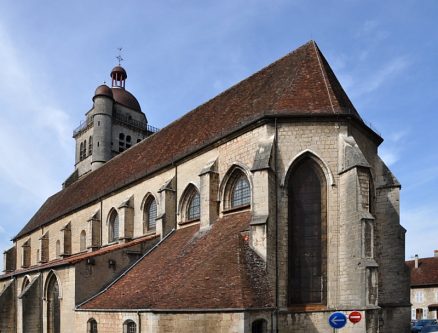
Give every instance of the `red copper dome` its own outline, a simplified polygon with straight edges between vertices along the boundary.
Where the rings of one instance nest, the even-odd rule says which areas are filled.
[[[101,85],[96,88],[94,97],[99,96],[106,96],[112,98],[113,98],[113,94],[112,89],[107,86],[108,85],[102,84],[104,85]]]
[[[131,93],[124,89],[116,87],[115,86],[112,90],[113,95],[116,102],[131,109],[135,111],[142,112],[141,109],[139,102],[137,100]]]
[[[113,68],[111,72],[111,78],[114,80],[124,80],[127,78],[127,74],[124,68],[119,65]]]

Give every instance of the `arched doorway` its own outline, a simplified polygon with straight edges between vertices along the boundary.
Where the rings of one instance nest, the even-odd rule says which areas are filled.
[[[49,277],[49,281],[47,285],[47,333],[60,333],[60,312],[59,285],[55,274],[53,274]]]
[[[326,303],[327,237],[327,188],[324,174],[319,165],[311,157],[305,157],[294,165],[290,173],[288,184],[288,299],[288,305],[303,304],[321,304]]]

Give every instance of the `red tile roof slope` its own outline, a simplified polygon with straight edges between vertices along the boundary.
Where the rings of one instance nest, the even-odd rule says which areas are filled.
[[[205,103],[110,161],[100,168],[52,196],[47,200],[15,238],[23,236],[40,227],[95,201],[104,196],[128,184],[147,176],[161,168],[219,139],[256,120],[269,116],[325,116],[350,115],[361,121],[357,112],[339,83],[315,42],[311,41]]]
[[[438,285],[438,257],[431,257],[429,258],[424,258],[418,259],[419,264],[418,268],[415,268],[415,260],[411,260],[406,262],[407,265],[410,271],[411,285],[412,286]]]
[[[261,308],[272,307],[273,301],[264,267],[264,262],[249,247],[241,232],[248,229],[251,216],[249,211],[228,216],[218,220],[208,232],[199,233],[199,226],[193,226],[177,230],[155,249],[138,262],[131,270],[108,289],[80,307],[82,309],[186,309]]]

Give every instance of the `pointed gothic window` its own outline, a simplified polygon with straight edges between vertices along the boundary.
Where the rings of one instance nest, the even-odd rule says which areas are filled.
[[[194,190],[194,192],[190,198],[189,201],[187,209],[187,216],[188,220],[195,220],[200,218],[200,196],[198,192]]]
[[[109,232],[108,237],[108,241],[109,243],[117,241],[119,237],[119,218],[118,213],[114,210],[112,210],[109,220],[109,229],[108,227]]]
[[[55,275],[56,274],[52,274],[49,279],[50,279],[47,285],[47,333],[60,333],[60,302],[59,295],[60,297],[58,281]]]
[[[144,232],[148,232],[153,231],[156,229],[157,207],[156,200],[151,194],[147,199],[145,204],[143,213],[144,215]]]
[[[92,318],[88,320],[87,325],[87,333],[98,333],[97,324],[96,320],[93,318]]]
[[[288,301],[289,305],[304,304],[326,304],[327,274],[327,255],[326,246],[327,242],[326,203],[326,184],[324,175],[318,164],[310,158],[304,158],[292,169],[288,182],[288,234]]]

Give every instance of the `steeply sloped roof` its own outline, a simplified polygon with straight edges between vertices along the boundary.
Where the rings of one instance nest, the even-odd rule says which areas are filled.
[[[91,173],[49,198],[19,233],[16,238],[23,236],[38,228],[97,200],[106,195],[148,175],[197,150],[255,121],[268,116],[323,117],[333,117],[350,116],[360,121],[360,117],[339,83],[315,42],[311,41],[205,103],[110,161],[97,170]]]
[[[138,262],[123,276],[105,291],[82,305],[80,309],[214,309],[232,308],[236,309],[251,308],[265,308],[273,306],[273,300],[264,267],[264,262],[248,247],[248,242],[241,232],[248,229],[251,216],[249,212],[230,215],[218,220],[207,232],[199,232],[199,226],[188,227],[176,231],[147,255]]]
[[[419,262],[418,268],[415,268],[415,260],[411,260],[406,262],[407,266],[409,267],[410,273],[411,283],[411,287],[425,286],[430,285],[438,285],[438,257],[431,257],[429,258],[424,258],[418,259],[418,264]]]

